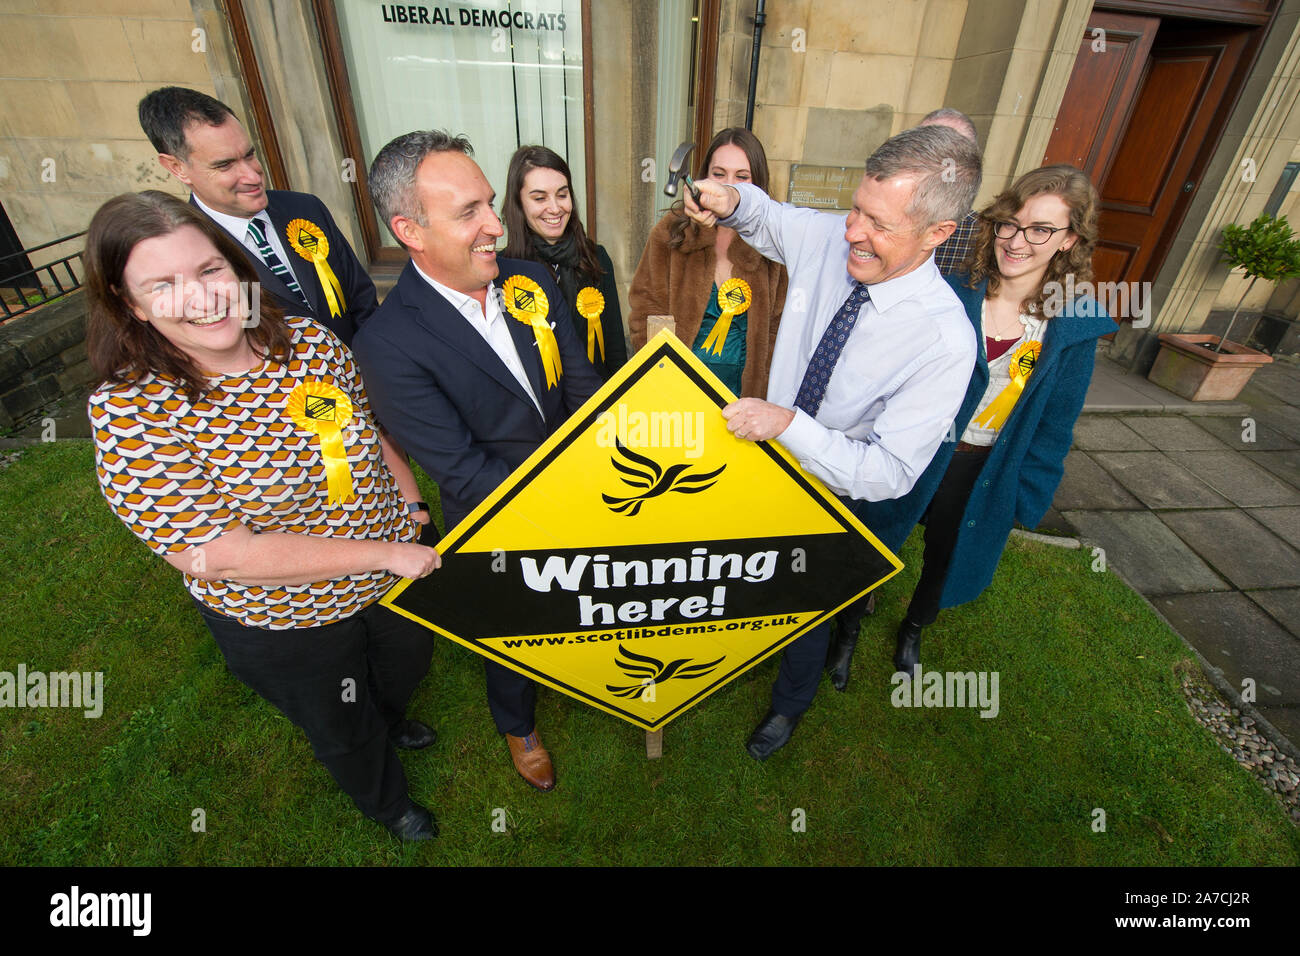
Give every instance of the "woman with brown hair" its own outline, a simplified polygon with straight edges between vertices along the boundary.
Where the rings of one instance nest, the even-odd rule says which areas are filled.
[[[545,146],[521,146],[510,160],[502,214],[507,231],[507,244],[501,255],[549,264],[567,301],[579,340],[586,343],[588,358],[605,381],[627,361],[627,349],[613,265],[606,251],[587,236],[574,206],[571,171],[563,158]]]
[[[233,674],[305,731],[315,754],[361,811],[404,840],[427,840],[438,832],[430,812],[412,801],[394,746],[415,750],[433,743],[433,730],[405,717],[405,706],[432,658],[429,633],[376,603],[402,577],[422,577],[440,565],[437,551],[415,542],[429,517],[404,456],[378,432],[350,352],[334,334],[309,319],[282,316],[274,306],[258,300],[256,272],[227,233],[195,208],[159,191],[120,195],[101,206],[90,223],[85,252],[90,310],[87,337],[90,360],[104,382],[89,398],[99,481],[111,508],[136,536],[178,571]]]
[[[634,350],[646,343],[648,314],[669,314],[674,317],[676,334],[737,396],[766,398],[768,373],[787,287],[786,268],[763,257],[727,227],[700,225],[687,217],[679,201],[652,230],[629,291],[629,329]],[[723,130],[714,137],[699,168],[699,179],[711,178],[727,184],[750,182],[768,191],[768,167],[762,144],[748,129],[737,127]]]
[[[857,514],[889,549],[898,551],[919,519],[926,516],[922,573],[898,633],[894,665],[910,677],[918,664],[921,632],[936,621],[939,610],[974,600],[991,582],[1013,523],[1034,529],[1051,504],[1093,371],[1097,339],[1117,328],[1091,295],[1073,293],[1092,280],[1091,257],[1097,241],[1098,195],[1085,174],[1071,166],[1055,164],[1022,175],[982,211],[978,235],[965,271],[947,277],[978,333],[979,353],[963,404],[954,422],[953,441],[945,442],[909,494],[902,498],[865,504]],[[834,679],[837,666],[845,679],[855,634],[841,630],[828,657]]]

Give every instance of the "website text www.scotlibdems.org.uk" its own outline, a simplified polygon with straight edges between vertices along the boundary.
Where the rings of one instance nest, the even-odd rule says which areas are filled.
[[[658,637],[710,634],[739,630],[760,630],[767,627],[798,625],[805,616],[797,614],[787,614],[775,617],[695,624],[668,625],[657,627],[638,628],[634,627],[610,631],[528,638],[508,639],[503,641],[504,646],[511,648],[528,647],[538,647],[631,640]]]

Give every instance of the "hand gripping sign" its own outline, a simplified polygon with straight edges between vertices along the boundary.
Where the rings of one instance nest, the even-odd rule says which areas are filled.
[[[439,543],[443,567],[425,579],[401,581],[383,600],[384,605],[487,657],[649,731],[660,727],[897,572],[902,564],[775,441],[755,443],[734,438],[719,410],[735,398],[673,335],[664,331],[640,351],[486,500]]]

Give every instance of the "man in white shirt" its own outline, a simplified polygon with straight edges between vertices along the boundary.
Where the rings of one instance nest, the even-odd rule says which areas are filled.
[[[412,256],[393,289],[352,343],[377,420],[438,484],[446,527],[450,529],[471,513],[602,384],[577,337],[565,302],[545,265],[497,257],[495,247],[504,230],[492,207],[495,197],[463,138],[436,131],[416,131],[396,138],[382,149],[372,165],[369,183],[377,213]],[[485,657],[489,706],[498,730],[505,736],[517,771],[533,787],[546,792],[556,785],[553,765],[534,728],[535,684],[528,678]],[[562,371],[557,381],[549,382],[533,327],[505,313],[498,283],[513,275],[533,281],[545,294]],[[452,609],[470,630],[480,617],[467,593],[463,607]]]
[[[961,304],[934,265],[933,250],[948,237],[972,204],[980,182],[980,157],[974,143],[949,128],[934,126],[904,131],[883,144],[870,157],[847,218],[776,202],[752,186],[699,181],[700,205],[686,198],[687,212],[702,223],[728,225],[761,254],[786,265],[790,276],[786,308],[775,346],[767,392],[769,401],[746,397],[723,409],[730,430],[740,438],[757,441],[777,438],[808,471],[845,499],[871,501],[901,497],[912,487],[946,437],[962,401],[978,351],[974,333]],[[783,656],[770,710],[748,740],[748,753],[761,761],[785,744],[815,695],[831,636],[831,622],[824,622],[788,646]],[[839,642],[850,656],[856,633]]]

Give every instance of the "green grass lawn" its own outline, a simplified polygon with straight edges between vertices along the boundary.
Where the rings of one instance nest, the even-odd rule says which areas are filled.
[[[667,726],[662,760],[647,761],[639,729],[545,688],[539,695],[538,730],[555,757],[560,786],[552,794],[536,794],[517,777],[488,714],[478,657],[437,636],[433,664],[410,709],[440,732],[432,749],[403,755],[414,797],[434,809],[443,834],[434,842],[405,848],[359,814],[315,761],[302,734],[230,675],[173,570],[153,555],[112,516],[95,483],[90,443],[69,442],[32,448],[0,475],[1,670],[104,671],[106,704],[99,720],[66,709],[0,709],[0,864],[882,864],[1297,865],[1300,837],[1277,803],[1193,723],[1179,688],[1180,676],[1196,666],[1178,638],[1113,575],[1092,573],[1088,553],[1013,541],[993,585],[979,601],[943,615],[923,644],[923,668],[999,672],[1000,713],[983,720],[974,709],[896,709],[890,703],[892,637],[916,577],[917,538],[900,555],[909,567],[883,588],[879,610],[865,628],[848,693],[835,694],[826,682],[789,746],[762,765],[746,756],[742,743],[765,710],[776,662],[770,659]],[[191,829],[194,809],[205,811],[206,833]],[[504,810],[506,833],[491,827],[497,809]],[[1097,807],[1105,812],[1105,832],[1092,829]]]

